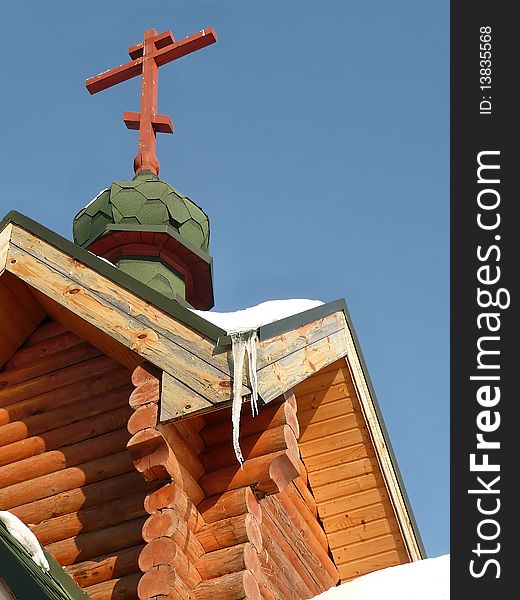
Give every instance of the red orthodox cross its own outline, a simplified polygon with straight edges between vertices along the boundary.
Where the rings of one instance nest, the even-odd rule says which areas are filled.
[[[144,170],[150,170],[157,175],[159,171],[159,162],[156,155],[156,132],[173,133],[173,125],[169,116],[157,114],[158,92],[158,73],[159,67],[216,42],[217,38],[213,28],[208,28],[201,31],[180,41],[176,42],[170,30],[159,34],[155,28],[145,32],[143,41],[129,48],[129,54],[132,61],[88,79],[85,84],[91,95],[142,74],[141,108],[140,113],[124,112],[123,118],[128,128],[140,131],[138,152],[134,160],[134,170],[136,174]]]

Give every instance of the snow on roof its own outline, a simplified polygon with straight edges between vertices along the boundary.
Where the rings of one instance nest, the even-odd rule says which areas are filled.
[[[427,559],[388,568],[373,572],[331,589],[315,597],[314,600],[373,600],[377,599],[392,600],[450,600],[450,564],[449,555],[444,555],[439,557]]]
[[[49,571],[50,567],[38,540],[32,531],[17,517],[13,514],[7,511],[0,511],[0,520],[5,526],[10,535],[19,542],[36,564],[44,571]]]
[[[289,299],[287,300],[279,300],[267,301],[252,307],[232,312],[223,312],[192,310],[195,313],[223,329],[228,333],[255,330],[262,326],[305,311],[320,305],[324,304],[322,301],[305,299]]]

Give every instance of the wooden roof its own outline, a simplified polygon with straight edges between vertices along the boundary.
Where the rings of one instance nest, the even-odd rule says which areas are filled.
[[[258,350],[258,379],[260,396],[267,405],[293,390],[298,411],[299,451],[308,476],[308,483],[335,562],[344,581],[360,573],[355,561],[373,564],[371,570],[394,563],[422,558],[422,546],[345,302],[337,301],[260,328]],[[160,402],[142,412],[137,411],[128,426],[135,438],[140,436],[139,419],[156,419],[158,436],[166,436],[166,446],[173,430],[165,428],[186,418],[225,410],[231,404],[231,348],[224,332],[175,302],[168,302],[119,270],[24,217],[12,212],[0,231],[0,323],[0,366],[6,363],[47,314],[121,365],[133,370],[140,365],[151,364],[160,372]],[[204,475],[204,459],[196,458],[203,466],[194,492],[199,502],[212,493],[214,476]],[[156,468],[136,450],[135,467],[152,478]],[[370,509],[370,523],[356,513],[361,505]],[[244,378],[242,393],[249,396],[248,381]],[[203,422],[211,429],[211,418]],[[184,477],[193,478],[187,470]]]

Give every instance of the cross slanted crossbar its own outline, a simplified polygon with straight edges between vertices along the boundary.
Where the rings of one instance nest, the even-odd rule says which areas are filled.
[[[160,166],[156,153],[156,132],[173,133],[173,125],[169,116],[157,114],[158,94],[158,73],[159,67],[218,41],[214,29],[208,28],[177,42],[170,30],[159,34],[155,28],[145,32],[144,41],[128,48],[132,61],[88,79],[85,84],[89,92],[93,94],[101,91],[142,74],[141,103],[141,112],[124,112],[123,119],[129,129],[140,130],[138,152],[134,160],[134,170],[136,174],[144,170],[150,170],[158,175]]]

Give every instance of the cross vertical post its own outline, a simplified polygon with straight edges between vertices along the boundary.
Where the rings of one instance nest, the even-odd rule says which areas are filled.
[[[123,118],[128,128],[139,130],[139,141],[138,152],[134,160],[134,170],[136,174],[144,170],[149,170],[158,175],[160,166],[156,151],[156,132],[173,133],[173,124],[168,116],[158,114],[158,75],[160,66],[214,43],[217,39],[214,29],[210,28],[176,42],[170,30],[159,34],[155,28],[145,32],[143,41],[131,47],[129,53],[132,61],[86,80],[86,86],[91,95],[142,74],[140,113],[124,112]]]

